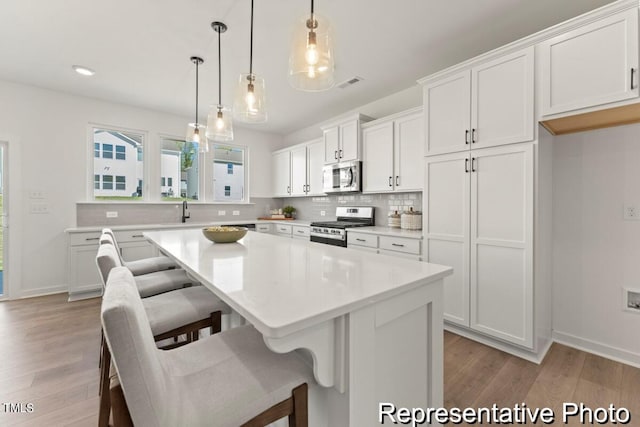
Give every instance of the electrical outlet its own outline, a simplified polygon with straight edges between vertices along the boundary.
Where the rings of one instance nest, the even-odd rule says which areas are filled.
[[[35,214],[46,214],[50,213],[50,208],[48,203],[34,202],[32,202],[30,206],[30,213]]]
[[[219,210],[218,212],[218,216],[224,216],[226,215],[226,211],[224,210]]]
[[[236,210],[234,210],[233,212],[232,210],[232,215],[234,216],[238,216],[240,215],[240,211]]]
[[[624,220],[633,220],[637,221],[640,220],[640,212],[636,206],[634,205],[625,205],[624,208]]]
[[[45,197],[45,192],[41,190],[30,190],[28,194],[30,199],[44,199]]]
[[[320,216],[324,216],[326,215],[326,211],[322,210],[320,212]]]
[[[116,211],[107,211],[106,213],[106,217],[109,218],[117,218],[118,216],[118,212]]]

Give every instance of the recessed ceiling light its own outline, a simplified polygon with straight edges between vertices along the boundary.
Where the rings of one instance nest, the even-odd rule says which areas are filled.
[[[85,76],[93,76],[95,73],[95,71],[89,68],[83,66],[77,65],[73,65],[72,68],[79,74]]]

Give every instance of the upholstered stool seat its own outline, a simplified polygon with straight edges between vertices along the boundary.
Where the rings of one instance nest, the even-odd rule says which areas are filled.
[[[182,269],[176,269],[172,270],[160,271],[134,277],[139,292],[142,298],[144,298],[163,293],[183,288],[195,283]],[[117,249],[113,244],[101,243],[99,247],[96,261],[104,286],[107,277],[112,268],[122,265],[118,253]]]
[[[164,352],[156,348],[144,305],[136,289],[132,274],[125,268],[116,268],[111,272],[103,299],[101,315],[104,332],[118,375],[131,418],[136,426],[220,426],[265,425],[285,416],[289,416],[290,426],[303,427],[307,425],[307,384],[314,383],[311,370],[296,353],[277,354],[267,348],[260,333],[251,326],[235,328],[176,349]]]
[[[169,270],[178,268],[176,264],[172,260],[165,256],[152,257],[131,261],[125,261],[121,255],[121,251],[114,234],[112,230],[108,228],[103,228],[100,243],[106,242],[112,244],[116,249],[121,262],[125,266],[130,269],[134,276],[138,276],[160,271]]]

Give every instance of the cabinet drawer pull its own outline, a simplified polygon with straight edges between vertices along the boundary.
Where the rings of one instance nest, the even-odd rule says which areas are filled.
[[[400,247],[404,247],[406,245],[402,244],[392,243],[392,246]]]
[[[130,237],[135,238],[141,238],[145,237],[141,234],[135,234],[137,235],[133,235]]]
[[[94,237],[96,238],[85,238],[85,241],[95,241],[99,240],[99,237]]]
[[[304,234],[304,231],[300,230],[297,230],[298,233],[303,234]]]
[[[631,90],[633,90],[635,88],[634,81],[635,73],[635,69],[633,68],[631,68],[630,85]]]
[[[366,239],[356,238],[356,240],[362,242],[366,242]]]
[[[476,130],[474,127],[471,132],[471,143],[475,143],[477,142],[476,139]]]
[[[469,143],[469,130],[465,130],[465,144],[468,145]]]

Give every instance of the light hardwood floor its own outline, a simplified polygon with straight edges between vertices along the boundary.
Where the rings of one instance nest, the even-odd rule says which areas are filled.
[[[101,300],[97,299],[68,303],[65,294],[16,301],[0,302],[0,426],[96,426],[98,406],[98,352],[100,333],[99,312]],[[531,363],[459,336],[445,332],[445,406],[450,407],[487,407],[495,403],[500,407],[512,407],[517,403],[525,402],[529,408],[552,407],[558,415],[563,402],[584,402],[592,407],[614,405],[627,407],[632,413],[631,426],[640,426],[640,370],[555,343],[541,366]],[[4,403],[33,403],[33,413],[6,413]]]

